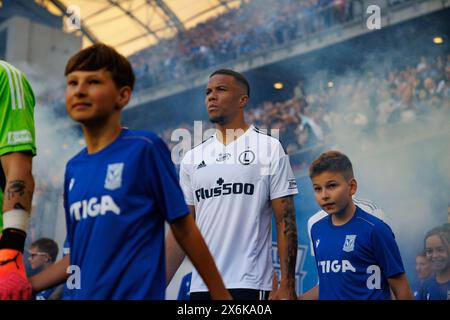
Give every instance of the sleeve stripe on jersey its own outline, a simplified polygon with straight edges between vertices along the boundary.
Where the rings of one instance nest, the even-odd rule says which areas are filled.
[[[15,82],[15,86],[17,89],[18,109],[24,109],[25,105],[24,94],[23,82],[22,81],[21,72],[12,66],[11,65],[12,74],[13,72]]]
[[[10,93],[11,99],[12,110],[18,109],[23,109],[25,104],[24,101],[24,92],[23,85],[21,77],[21,73],[16,69],[4,61],[0,61],[0,63],[4,68],[7,74],[9,82]],[[16,87],[17,89],[17,96],[16,93]],[[14,85],[13,83],[14,80]]]
[[[25,107],[24,89],[23,84],[22,73],[16,69],[14,67],[15,72],[14,73],[16,77],[17,81],[17,87],[19,92],[18,95],[20,98],[19,109],[24,109]]]
[[[9,84],[11,100],[11,105],[13,110],[15,109],[16,105],[16,101],[14,92],[14,88],[12,82],[10,71],[8,65],[2,61],[0,61],[0,63],[4,68],[7,74],[8,80],[9,80]]]

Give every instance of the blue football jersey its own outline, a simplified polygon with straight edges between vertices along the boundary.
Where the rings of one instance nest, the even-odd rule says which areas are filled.
[[[431,276],[433,277],[428,278],[424,281],[420,287],[417,296],[414,298],[417,300],[450,300],[450,281],[443,283],[437,283],[435,276]]]
[[[190,300],[190,287],[192,276],[192,272],[190,272],[183,277],[181,281],[179,290],[177,300]]]
[[[52,294],[54,291],[56,287],[53,287],[36,293],[35,298],[37,300],[48,300],[48,299]]]
[[[71,289],[71,299],[165,299],[165,289],[164,221],[170,222],[189,213],[179,186],[176,172],[167,147],[161,139],[151,132],[122,129],[120,136],[103,150],[93,154],[88,154],[86,148],[68,162],[66,168],[64,190],[64,201],[67,225],[67,240],[70,245],[70,264],[79,268],[80,283],[81,289]]]
[[[381,220],[357,207],[355,214],[347,223],[341,226],[332,225],[331,214],[314,224],[311,231],[319,278],[319,300],[359,300],[390,299],[390,291],[387,279],[404,272],[404,269],[399,250],[393,233],[389,226]]]

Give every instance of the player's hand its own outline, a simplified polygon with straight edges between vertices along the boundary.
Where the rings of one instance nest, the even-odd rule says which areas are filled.
[[[275,271],[274,274],[272,282],[272,291],[269,295],[269,300],[297,300],[297,297],[294,286],[289,286],[282,283],[281,283],[279,288],[278,286],[278,280],[276,276],[276,275]]]
[[[0,249],[0,300],[29,300],[32,294],[32,288],[30,283],[27,279],[24,266],[22,253],[16,250],[8,249]]]
[[[269,300],[297,300],[297,296],[294,290],[286,288],[283,288],[283,286],[280,286],[276,292],[271,296],[269,294]]]
[[[273,270],[272,281],[272,290],[269,295],[268,298],[270,300],[275,300],[274,298],[278,289],[278,277],[276,272],[274,271]]]
[[[32,293],[32,288],[30,282],[19,272],[7,270],[7,271],[0,272],[0,300],[30,300]]]

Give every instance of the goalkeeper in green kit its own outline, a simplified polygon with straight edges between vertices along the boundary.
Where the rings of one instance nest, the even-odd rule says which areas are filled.
[[[29,299],[31,295],[31,287],[26,277],[23,258],[23,253],[34,188],[34,180],[32,174],[32,157],[36,155],[34,121],[34,111],[35,99],[32,89],[23,73],[7,62],[0,60],[0,159],[1,163],[0,172],[0,233],[0,300],[11,299]]]

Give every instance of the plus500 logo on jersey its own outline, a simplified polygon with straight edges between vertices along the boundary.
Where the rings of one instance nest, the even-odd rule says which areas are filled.
[[[108,195],[101,196],[100,203],[97,197],[93,197],[88,200],[84,200],[73,203],[70,207],[70,213],[73,218],[78,221],[90,217],[95,217],[99,215],[104,215],[109,212],[114,213],[118,215],[121,213],[120,209],[114,201],[112,197]]]
[[[253,195],[254,191],[254,184],[246,183],[224,183],[224,181],[221,177],[217,181],[218,187],[208,189],[202,188],[196,190],[195,195],[198,202],[201,199],[205,199],[225,195],[236,194],[240,194]]]

